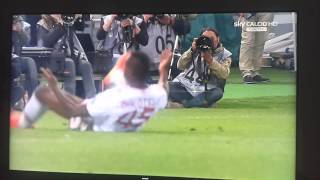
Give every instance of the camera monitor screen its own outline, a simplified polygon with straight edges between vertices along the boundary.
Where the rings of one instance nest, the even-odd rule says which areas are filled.
[[[13,14],[12,19],[12,27],[10,129],[10,170],[26,172],[68,173],[112,175],[126,175],[132,178],[148,179],[153,177],[164,178],[228,179],[247,180],[295,180],[296,118],[296,72],[297,68],[296,39],[296,24],[297,14],[293,12],[240,12],[234,13],[163,14]]]

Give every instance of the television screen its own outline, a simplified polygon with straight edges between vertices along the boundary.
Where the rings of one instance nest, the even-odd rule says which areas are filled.
[[[11,51],[9,165],[10,171],[29,173],[53,173],[111,175],[115,178],[122,175],[129,179],[177,178],[188,179],[199,179],[294,180],[296,173],[296,114],[297,36],[297,12],[242,12],[235,12],[163,14],[158,13],[140,14],[135,13],[77,14],[12,14],[11,43],[12,47]]]

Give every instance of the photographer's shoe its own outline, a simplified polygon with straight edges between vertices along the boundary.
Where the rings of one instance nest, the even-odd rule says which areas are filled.
[[[270,79],[263,77],[261,75],[257,75],[252,78],[254,81],[255,81],[259,83],[264,82],[270,82]]]
[[[249,75],[243,77],[243,82],[246,84],[254,84],[257,82]]]

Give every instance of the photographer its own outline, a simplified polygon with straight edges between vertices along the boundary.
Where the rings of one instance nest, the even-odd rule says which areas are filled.
[[[96,37],[100,41],[97,48],[98,52],[103,52],[105,57],[109,57],[109,59],[112,59],[112,65],[114,64],[121,54],[123,54],[125,50],[131,49],[135,50],[139,49],[139,44],[144,45],[148,44],[148,35],[146,29],[146,25],[142,19],[136,16],[131,15],[127,14],[111,14],[103,17],[102,16],[101,25],[97,32]]]
[[[141,51],[147,53],[151,59],[151,65],[150,69],[151,73],[155,73],[158,74],[157,70],[159,66],[159,58],[162,51],[166,48],[173,50],[175,41],[176,35],[185,35],[190,32],[190,24],[188,20],[181,15],[156,14],[143,14],[144,22],[147,23],[147,32],[149,37],[148,44],[140,47]]]
[[[85,96],[88,98],[93,97],[96,93],[96,89],[94,83],[93,76],[92,67],[90,63],[86,58],[80,59],[74,54],[75,46],[81,47],[81,44],[76,44],[75,41],[79,42],[73,31],[72,23],[68,22],[64,22],[60,14],[52,14],[50,15],[42,15],[42,19],[37,23],[38,37],[38,46],[41,46],[50,48],[54,48],[53,57],[52,61],[58,61],[58,59],[62,57],[63,61],[56,64],[57,67],[52,66],[54,72],[62,75],[64,79],[64,89],[71,94],[75,94],[76,88],[76,78],[77,71],[82,77],[83,86],[85,91]]]
[[[28,97],[30,97],[38,84],[38,76],[36,65],[34,59],[27,57],[22,57],[21,54],[22,46],[26,46],[30,40],[30,35],[28,31],[29,27],[24,25],[26,24],[21,16],[13,15],[12,30],[12,56],[11,60],[12,74],[11,78],[12,84],[12,106],[23,97],[24,89],[26,89],[28,93]],[[21,75],[24,74],[26,79],[24,81]],[[20,89],[17,92],[16,89]],[[20,90],[23,89],[23,91]]]
[[[218,32],[214,29],[210,28],[206,28],[198,39],[193,41],[191,48],[182,55],[178,61],[177,68],[183,71],[173,81],[169,83],[169,98],[175,103],[169,103],[168,107],[209,107],[222,98],[225,84],[230,72],[231,58],[230,59],[231,53],[223,47],[220,41]]]

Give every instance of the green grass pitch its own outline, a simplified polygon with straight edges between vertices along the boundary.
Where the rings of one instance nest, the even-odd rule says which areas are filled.
[[[93,173],[104,174],[123,174],[138,175],[171,176],[213,178],[221,178],[243,180],[293,180],[295,176],[295,156],[296,94],[295,73],[283,70],[269,69],[263,69],[263,73],[272,79],[272,83],[252,85],[245,85],[241,83],[240,75],[238,68],[233,68],[225,91],[225,96],[215,107],[207,109],[202,108],[192,109],[166,109],[160,112],[148,122],[142,131],[135,133],[102,133],[69,131],[65,120],[50,111],[40,120],[35,129],[11,129],[10,140],[10,169],[17,170]]]

